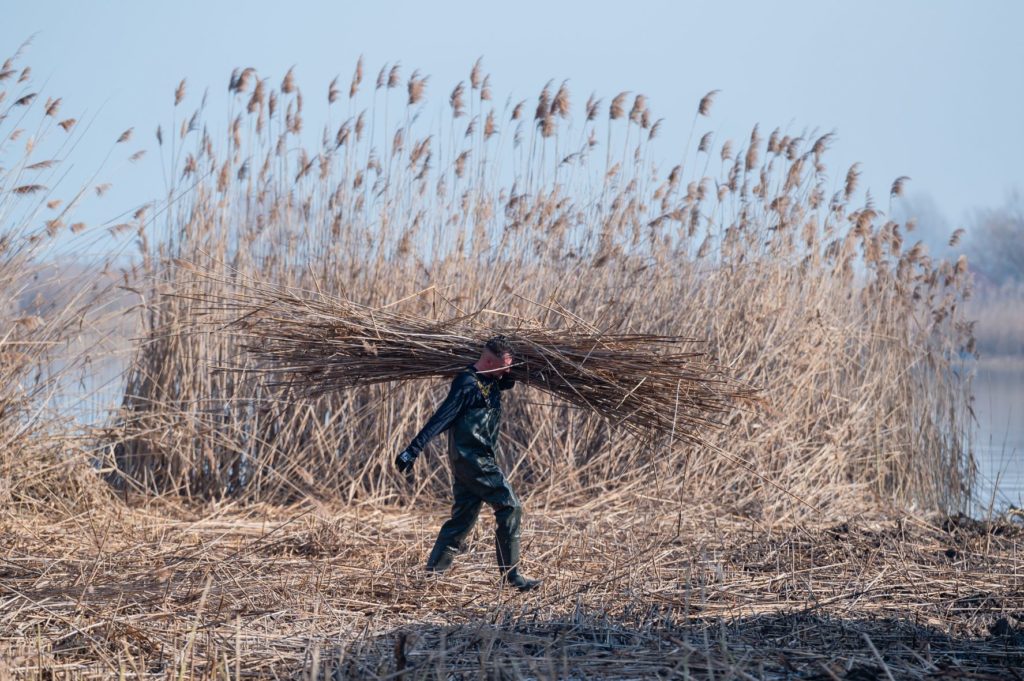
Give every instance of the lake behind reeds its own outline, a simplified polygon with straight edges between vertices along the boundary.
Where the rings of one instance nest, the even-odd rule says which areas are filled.
[[[1024,506],[1024,359],[1019,358],[1014,361],[982,362],[979,366],[974,383],[976,424],[975,428],[974,449],[978,465],[978,477],[975,500],[980,510],[987,509],[990,504],[997,510],[1008,505]]]

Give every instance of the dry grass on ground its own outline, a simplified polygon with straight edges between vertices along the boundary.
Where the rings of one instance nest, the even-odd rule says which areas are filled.
[[[493,567],[489,516],[481,519],[472,548],[447,578],[429,578],[420,567],[445,509],[397,510],[375,505],[342,509],[210,506],[202,512],[141,500],[129,507],[71,515],[59,521],[10,514],[2,520],[0,677],[234,678],[255,676],[349,678],[648,678],[692,675],[697,678],[935,678],[973,674],[975,678],[1010,678],[1024,663],[1024,590],[1021,583],[1023,531],[1013,524],[979,525],[975,521],[873,516],[805,523],[760,521],[727,514],[712,506],[681,506],[676,500],[636,499],[632,502],[529,513],[524,534],[528,572],[546,579],[542,591],[524,596],[498,590]]]

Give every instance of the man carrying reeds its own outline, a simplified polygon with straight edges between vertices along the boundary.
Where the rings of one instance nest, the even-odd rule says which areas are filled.
[[[505,336],[498,336],[487,341],[478,360],[458,374],[453,380],[448,395],[436,412],[410,444],[396,459],[396,465],[401,472],[408,473],[419,454],[432,438],[445,430],[449,430],[448,455],[452,473],[454,501],[451,516],[442,526],[427,562],[427,571],[439,573],[450,567],[455,555],[465,548],[464,543],[478,516],[482,504],[486,503],[494,509],[496,521],[495,543],[497,560],[504,583],[523,592],[539,587],[540,581],[526,579],[519,572],[521,505],[496,461],[497,443],[501,410],[501,392],[513,388],[514,380],[510,373],[514,358],[513,347]]]

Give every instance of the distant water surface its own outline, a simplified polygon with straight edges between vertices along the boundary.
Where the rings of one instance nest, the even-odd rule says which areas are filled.
[[[979,473],[974,501],[983,509],[994,501],[995,510],[1004,509],[1008,504],[1024,508],[1024,358],[1016,362],[982,362],[975,376],[974,385],[975,402],[974,409],[977,420],[974,432],[974,449]]]

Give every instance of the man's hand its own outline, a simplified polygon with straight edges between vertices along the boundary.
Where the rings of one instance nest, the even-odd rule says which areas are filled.
[[[395,460],[395,464],[400,473],[408,475],[411,471],[417,455],[408,449],[406,449],[397,456]]]

